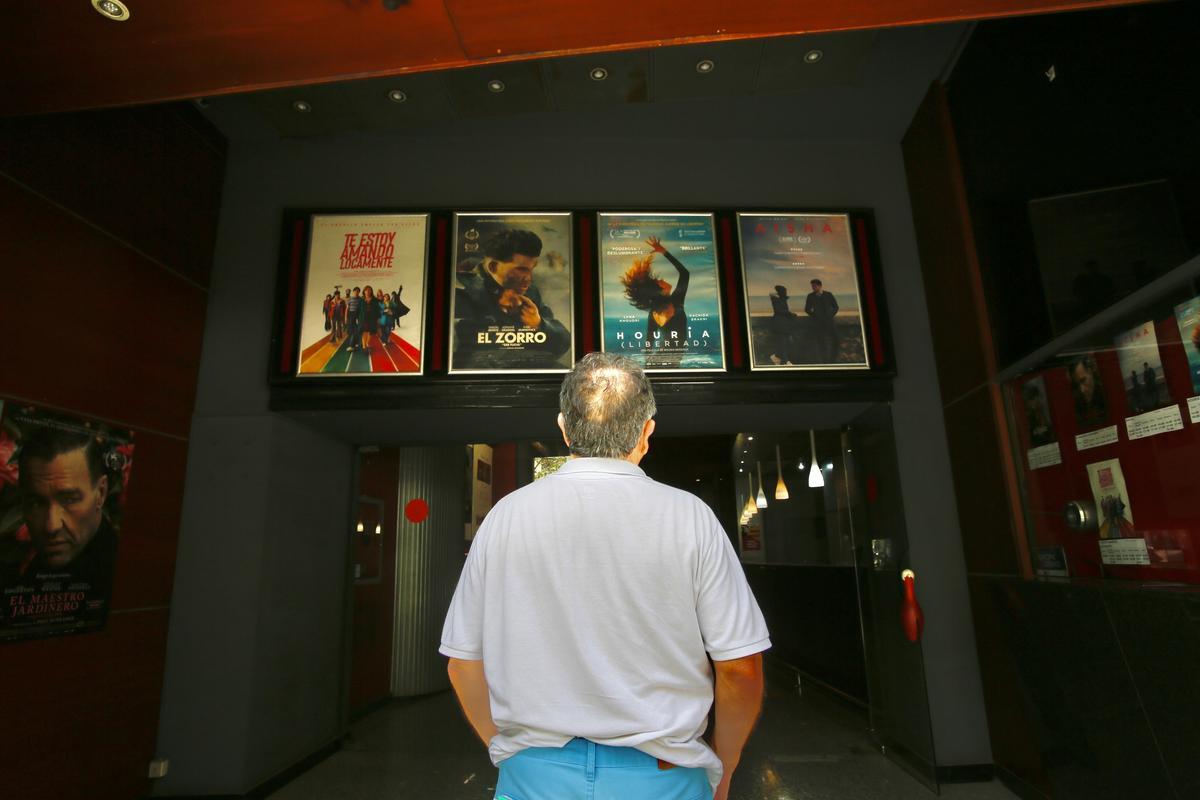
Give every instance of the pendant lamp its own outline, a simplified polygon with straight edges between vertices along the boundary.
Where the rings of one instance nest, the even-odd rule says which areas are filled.
[[[753,478],[752,474],[747,474],[748,488],[749,489],[743,513],[747,521],[757,513],[757,508],[754,501]]]
[[[777,443],[776,449],[778,478],[774,496],[776,500],[785,500],[789,499],[788,491],[785,483],[783,477],[779,445]]]
[[[758,509],[765,509],[768,505],[768,501],[764,491],[761,467],[761,462],[757,462],[759,487],[755,502]]]
[[[812,459],[808,479],[808,484],[810,488],[820,488],[824,486],[824,478],[817,461],[815,446],[815,431],[810,430],[810,439]]]

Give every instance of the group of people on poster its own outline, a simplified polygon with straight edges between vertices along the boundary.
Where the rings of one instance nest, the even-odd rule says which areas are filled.
[[[386,347],[394,330],[401,319],[411,311],[401,298],[404,287],[400,286],[396,291],[390,292],[367,285],[361,288],[357,286],[346,288],[343,296],[343,286],[335,286],[332,293],[326,295],[322,305],[324,328],[329,334],[329,342],[351,351],[370,351],[373,337],[377,345]]]
[[[563,372],[574,362],[573,217],[563,213],[458,213],[454,217],[449,373]],[[417,293],[401,294],[405,285],[423,288],[428,215],[314,215],[310,239],[298,375],[421,373],[423,323],[397,329],[403,319],[423,321]],[[633,214],[602,213],[598,217],[602,349],[629,355],[651,372],[725,370],[726,360],[714,220],[711,213]],[[847,215],[739,214],[739,221],[752,369],[868,368],[856,264]]]

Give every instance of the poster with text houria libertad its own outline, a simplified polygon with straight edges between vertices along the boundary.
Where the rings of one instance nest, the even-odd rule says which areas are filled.
[[[599,217],[602,339],[604,351],[618,353],[634,359],[648,372],[697,371],[725,371],[725,359],[713,216],[707,213],[639,214],[601,213]]]

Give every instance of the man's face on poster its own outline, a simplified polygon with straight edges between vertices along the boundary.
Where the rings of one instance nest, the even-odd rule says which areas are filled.
[[[1077,388],[1084,400],[1090,402],[1095,392],[1095,384],[1091,370],[1084,363],[1079,363],[1074,366],[1073,377],[1074,381]]]
[[[537,258],[515,252],[511,261],[503,261],[493,258],[487,259],[487,268],[503,288],[513,290],[522,294],[526,293],[532,284],[533,272],[539,262]]]
[[[88,466],[85,447],[58,455],[49,461],[33,457],[22,467],[21,482],[23,489],[23,516],[42,563],[51,568],[61,568],[71,563],[81,553],[100,527],[103,507],[107,494],[107,476],[100,476],[94,481]]]

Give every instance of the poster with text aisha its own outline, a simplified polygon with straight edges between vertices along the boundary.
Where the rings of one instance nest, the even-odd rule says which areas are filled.
[[[752,370],[848,369],[869,367],[866,351],[860,289],[847,214],[770,214],[738,213]]]
[[[132,432],[27,405],[0,400],[0,642],[100,630],[105,626],[114,580],[122,512],[129,483],[133,457]]]
[[[712,214],[619,214],[601,213],[599,219],[603,351],[632,357],[648,372],[693,371],[724,371],[725,365],[722,335],[722,318]]]
[[[311,220],[307,275],[301,303],[300,352],[297,374],[302,377],[344,377],[421,375],[422,362],[428,214],[352,215],[314,215]]]

